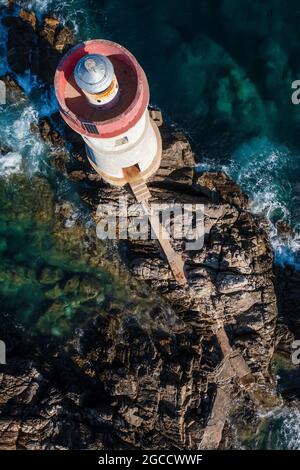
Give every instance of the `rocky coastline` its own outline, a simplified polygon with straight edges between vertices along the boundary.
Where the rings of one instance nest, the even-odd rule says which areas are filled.
[[[113,247],[119,270],[118,275],[130,280],[136,290],[145,290],[145,296],[153,294],[161,300],[163,307],[154,305],[146,319],[133,315],[120,306],[108,305],[106,311],[96,307],[88,324],[79,330],[75,328],[63,344],[56,349],[43,347],[32,339],[24,340],[14,323],[3,316],[1,338],[8,341],[12,357],[6,366],[0,366],[0,449],[172,449],[235,448],[238,444],[233,425],[243,434],[251,431],[255,435],[259,426],[259,413],[274,409],[287,400],[297,400],[300,392],[290,374],[297,375],[298,370],[287,374],[290,379],[278,384],[272,366],[275,357],[289,358],[291,341],[299,333],[299,307],[296,295],[300,279],[297,273],[274,269],[266,219],[250,212],[248,200],[239,187],[225,173],[195,171],[195,156],[186,136],[164,122],[160,112],[152,109],[151,114],[160,127],[163,143],[162,166],[149,182],[153,202],[168,201],[205,204],[205,233],[204,248],[196,251],[184,251],[178,240],[173,246],[183,254],[188,281],[187,289],[176,285],[166,262],[153,241],[121,241]],[[49,15],[40,24],[34,13],[21,10],[19,16],[7,16],[4,21],[8,29],[8,62],[12,73],[3,78],[11,100],[26,99],[25,94],[16,82],[16,75],[29,70],[43,82],[51,84],[59,58],[75,41],[71,31]],[[57,112],[31,129],[38,134],[49,147],[49,160],[55,171],[75,184],[82,203],[87,207],[92,219],[97,221],[96,210],[100,202],[116,204],[120,194],[128,194],[127,189],[114,188],[105,183],[88,165],[81,138],[65,127]],[[62,240],[68,237],[68,230],[63,223],[73,210],[51,199],[48,210],[56,214],[58,231]],[[86,248],[86,258],[95,266],[102,254],[94,240]],[[35,184],[47,193],[47,183],[41,175]],[[53,289],[61,287],[58,278],[48,282]],[[97,290],[97,286],[90,285],[88,279],[86,289]],[[26,351],[31,351],[30,360],[24,359]],[[80,239],[83,233],[79,230],[73,237]]]

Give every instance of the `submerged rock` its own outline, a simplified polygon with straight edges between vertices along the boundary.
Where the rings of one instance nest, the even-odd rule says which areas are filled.
[[[89,272],[78,274],[78,267],[66,273],[63,266],[41,266],[37,276],[46,300],[37,322],[43,333],[51,331],[55,336],[60,327],[67,333],[62,345],[58,340],[54,348],[31,339],[35,353],[32,361],[26,360],[14,343],[15,333],[14,324],[4,338],[10,336],[12,354],[8,366],[0,366],[2,374],[0,437],[0,448],[51,449],[198,449],[205,442],[217,448],[225,425],[223,447],[232,446],[229,415],[237,404],[245,413],[257,415],[257,410],[271,408],[279,403],[270,367],[276,341],[277,302],[274,288],[273,255],[263,219],[250,213],[247,198],[225,173],[196,173],[193,150],[185,136],[164,124],[158,112],[156,119],[161,126],[163,145],[162,165],[149,182],[153,202],[175,202],[204,205],[204,247],[187,251],[181,241],[173,239],[174,247],[183,255],[188,281],[188,288],[179,287],[174,280],[166,261],[153,241],[129,240],[113,244],[113,252],[118,260],[119,279],[112,296],[111,283],[105,283],[105,273],[95,277]],[[50,120],[41,122],[39,128],[42,137],[50,145],[53,165],[73,181],[78,181],[78,193],[94,217],[99,202],[116,204],[120,195],[128,194],[126,189],[113,188],[104,182],[88,165],[83,144],[77,135],[66,129],[63,137],[54,128],[58,116],[52,116]],[[74,223],[65,226],[73,209],[69,204],[58,203],[52,214],[56,221],[52,229],[58,245],[64,248],[69,257],[79,256],[93,269],[102,262],[102,266],[108,266],[112,257],[111,252],[103,254],[95,237],[95,225],[87,229],[73,217]],[[34,37],[38,45],[35,53],[39,58],[46,50],[45,59],[50,63],[45,80],[51,81],[63,44],[68,44],[69,39],[61,39],[57,31],[60,27],[53,19],[35,28],[22,18],[11,18],[6,21],[10,28],[9,43],[18,50],[11,57],[11,68],[15,67],[20,48],[21,37],[25,30],[25,51],[30,49]],[[207,426],[213,409],[217,410],[215,434],[207,438]],[[75,330],[67,331],[74,311],[82,321]],[[44,72],[31,63],[25,53],[24,62],[43,78]],[[83,242],[88,233],[89,239],[88,247]]]
[[[45,296],[50,305],[36,325],[44,332],[67,328],[72,309],[76,308],[89,320],[67,337],[63,348],[57,347],[54,359],[49,351],[44,358],[37,359],[35,367],[42,374],[45,359],[50,375],[53,366],[61,375],[60,386],[48,378],[43,378],[43,404],[36,395],[33,412],[35,428],[30,420],[25,419],[29,433],[22,443],[27,448],[195,448],[199,446],[218,386],[217,375],[222,363],[222,355],[215,337],[214,326],[221,320],[224,324],[232,346],[241,353],[257,382],[259,389],[248,392],[239,385],[239,380],[233,377],[226,392],[228,397],[238,395],[245,406],[254,399],[254,406],[266,406],[263,395],[271,396],[272,384],[269,368],[275,341],[274,330],[276,322],[276,299],[273,286],[272,251],[259,219],[249,213],[241,192],[241,208],[238,204],[238,190],[225,174],[216,176],[216,184],[222,178],[222,187],[227,187],[224,195],[220,189],[210,197],[204,189],[205,180],[194,173],[192,151],[186,138],[164,126],[162,130],[165,146],[161,168],[149,183],[154,200],[198,202],[205,203],[205,244],[201,250],[183,252],[189,281],[189,288],[184,290],[175,284],[166,262],[153,242],[128,241],[124,256],[124,247],[119,246],[125,265],[164,299],[166,304],[138,307],[135,316],[125,305],[105,303],[101,282],[90,276],[70,276],[67,282],[61,282],[61,271],[45,269],[40,273],[40,280],[47,289]],[[110,187],[102,181],[90,181],[83,154],[73,163],[76,167],[80,164],[87,183],[79,189],[81,197],[94,211],[100,201],[113,202],[125,191]],[[2,427],[14,426],[15,433],[23,433],[24,422],[12,421],[13,407],[7,405],[2,412]],[[70,217],[70,206],[63,205],[56,212],[59,224],[62,228]],[[45,419],[43,407],[48,407],[53,393],[56,403]],[[70,423],[77,423],[81,430],[75,435],[69,433]],[[4,447],[17,445],[12,433],[10,440],[4,439]],[[231,408],[230,401],[223,404],[225,420]],[[73,397],[66,401],[61,390],[61,385]],[[81,238],[75,224],[65,231],[71,230]],[[64,141],[55,134],[54,146]],[[22,399],[18,406],[18,413],[22,415]],[[234,202],[228,202],[231,193],[235,193]],[[73,168],[70,162],[66,170],[72,174]],[[72,296],[65,304],[63,295]],[[60,423],[60,431],[54,426],[54,422]],[[40,429],[42,438],[35,437]],[[135,289],[144,289],[140,283]]]
[[[33,29],[34,31],[36,28],[37,22],[36,13],[35,15],[34,11],[29,11],[22,9],[21,10],[19,15],[22,20],[30,25]]]
[[[46,16],[41,24],[39,24],[35,15],[32,11],[28,11],[21,9],[19,16],[8,16],[3,21],[8,27],[8,37],[7,46],[8,52],[7,57],[8,63],[12,71],[17,74],[24,74],[26,70],[30,69],[31,73],[47,83],[52,83],[54,73],[61,56],[73,45],[75,41],[73,33],[66,27],[61,26],[57,19],[50,16]]]

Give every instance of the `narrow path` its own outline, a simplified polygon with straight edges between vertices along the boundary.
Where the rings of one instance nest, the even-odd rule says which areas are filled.
[[[254,383],[255,379],[241,354],[233,349],[230,344],[222,322],[215,327],[215,333],[224,357],[221,363],[215,371],[213,380],[217,386],[217,390],[210,416],[205,429],[200,446],[201,449],[217,449],[220,444],[225,423],[227,417],[231,407],[231,397],[232,381],[235,380],[242,387],[246,389]]]
[[[202,439],[200,446],[201,449],[217,449],[221,443],[224,426],[231,407],[231,400],[232,380],[236,381],[240,386],[247,389],[255,380],[242,355],[231,347],[222,320],[213,329],[223,354],[223,359],[221,363],[214,372],[213,381],[217,385],[217,389],[212,408]],[[171,244],[169,235],[165,228],[159,221],[158,217],[152,213],[149,201],[151,194],[145,181],[142,178],[129,183],[133,194],[137,202],[141,204],[145,213],[148,217],[153,231],[168,262],[176,282],[181,286],[188,286],[187,279],[184,270],[184,263],[181,255],[174,250]]]
[[[181,255],[175,251],[171,244],[169,234],[163,225],[159,221],[158,216],[152,213],[151,208],[148,202],[151,196],[148,186],[142,178],[137,181],[129,183],[132,191],[137,202],[141,203],[144,212],[148,217],[153,233],[154,233],[162,251],[167,260],[176,282],[181,286],[186,286],[188,285],[184,269],[184,262]]]

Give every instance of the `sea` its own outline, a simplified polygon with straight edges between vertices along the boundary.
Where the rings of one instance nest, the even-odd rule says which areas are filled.
[[[275,255],[275,263],[282,267],[290,264],[296,271],[300,268],[300,105],[292,103],[293,82],[300,79],[300,5],[298,0],[268,0],[155,0],[31,0],[14,2],[21,8],[34,9],[39,19],[50,12],[75,31],[78,41],[96,38],[105,38],[121,43],[135,55],[148,76],[151,93],[151,104],[162,110],[164,120],[187,133],[197,157],[197,169],[211,171],[221,170],[227,172],[241,187],[249,197],[252,211],[266,216],[269,222],[270,236]],[[77,203],[73,185],[63,179],[54,181],[47,148],[38,136],[32,132],[32,125],[57,110],[54,94],[28,71],[17,78],[30,100],[0,108],[0,143],[12,150],[0,157],[0,196],[2,212],[0,219],[0,284],[1,306],[8,312],[19,312],[19,317],[31,322],[38,317],[44,301],[44,288],[38,280],[42,262],[70,274],[83,268],[55,253],[55,246],[49,242],[49,230],[30,224],[30,201],[22,208],[18,175],[25,172],[29,179],[41,174],[47,178],[51,186],[52,196],[58,200],[71,199]],[[241,447],[276,449],[300,449],[300,410],[295,406],[281,408],[264,417],[260,434],[247,444],[239,443]],[[1,22],[0,27],[0,77],[9,71],[6,56],[7,30]],[[290,235],[282,240],[277,229],[279,222],[284,222],[292,228]],[[49,334],[60,335],[59,331],[44,321],[43,328],[49,327]],[[5,15],[6,0],[0,0],[0,15]]]

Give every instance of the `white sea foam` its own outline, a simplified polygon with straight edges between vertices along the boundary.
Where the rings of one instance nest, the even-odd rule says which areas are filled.
[[[282,431],[281,431],[284,439],[287,445],[287,450],[300,450],[300,410],[296,407],[285,412],[285,414],[283,418]]]
[[[276,263],[283,266],[289,264],[300,270],[300,222],[296,223],[300,218],[300,184],[293,175],[300,174],[300,155],[295,155],[285,146],[274,143],[266,137],[252,139],[240,146],[233,153],[229,164],[216,166],[215,162],[207,160],[196,165],[197,172],[222,170],[239,184],[243,191],[249,196],[251,210],[257,214],[264,214],[269,222],[269,235],[274,249]],[[278,235],[277,221],[287,222],[295,232],[282,238]]]
[[[22,155],[16,152],[8,152],[8,153],[4,155],[0,155],[0,175],[3,176],[7,176],[15,173],[19,173],[21,171],[22,159]]]
[[[51,7],[51,6],[54,2],[50,0],[30,0],[26,1],[22,0],[16,0],[18,1],[16,3],[20,6],[25,8],[29,10],[33,9],[34,10],[42,13],[46,13]]]
[[[286,146],[275,144],[267,138],[255,138],[240,146],[233,154],[230,164],[221,168],[234,179],[249,196],[251,209],[255,213],[263,214],[268,218],[270,229],[270,238],[275,252],[276,262],[283,265],[288,263],[300,268],[297,256],[300,252],[300,233],[294,221],[298,219],[297,208],[299,201],[295,200],[300,197],[297,193],[296,183],[291,182],[294,172],[300,173],[300,156],[292,154]],[[295,234],[287,236],[283,239],[278,235],[277,224],[279,220],[292,226]]]
[[[45,150],[45,145],[39,136],[32,132],[32,124],[37,124],[38,120],[38,112],[31,106],[26,106],[17,118],[11,114],[6,115],[5,124],[1,126],[1,134],[2,140],[8,147],[13,149],[14,151],[23,156],[24,161],[27,173],[31,174],[40,169],[40,161],[44,158]]]
[[[287,172],[293,164],[294,157],[285,146],[275,144],[266,138],[254,138],[242,145],[233,153],[231,163],[223,168],[234,180],[238,182],[244,191],[249,195],[253,212],[265,214],[270,223],[270,236],[276,256],[276,261],[280,264],[290,263],[298,267],[297,254],[300,250],[300,233],[294,223],[295,236],[286,237],[283,242],[277,234],[276,222],[280,220],[292,225],[297,218],[293,216],[290,202],[293,197],[293,190],[288,179]],[[23,75],[18,77],[18,81],[27,95],[39,90],[38,98],[34,110],[31,106],[25,110],[19,121],[14,123],[13,128],[18,144],[16,149],[20,152],[21,141],[25,139],[25,145],[27,156],[33,167],[38,167],[39,154],[43,153],[43,146],[39,138],[30,136],[30,123],[37,122],[37,117],[50,116],[58,107],[52,87],[50,92],[43,88],[43,84],[36,77],[31,75],[30,71],[26,71]],[[83,20],[87,15],[85,10],[77,0],[66,0],[61,6],[60,2],[52,0],[30,0],[17,2],[20,6],[32,9],[40,16],[50,10],[64,23],[66,18],[77,29],[79,20]],[[198,165],[199,171],[216,169],[215,163],[206,162]],[[6,33],[5,28],[0,28],[0,47],[6,43]],[[67,18],[64,12],[67,7],[69,13]]]
[[[265,448],[276,450],[282,449],[289,450],[300,450],[300,410],[296,407],[283,407],[282,409],[276,410],[268,417],[268,421],[266,429],[264,432],[266,437]]]
[[[64,0],[63,2],[56,0],[16,0],[16,4],[21,8],[25,8],[28,10],[34,10],[38,19],[41,21],[43,16],[44,15],[50,13],[59,19],[62,25],[65,25],[67,22],[72,25],[72,29],[76,34],[78,31],[78,19],[80,16],[81,20],[85,20],[88,21],[86,11],[84,11],[88,8],[88,4],[83,6],[83,2],[76,0]],[[6,0],[0,0],[1,2],[6,4]]]

